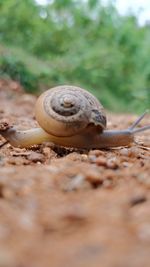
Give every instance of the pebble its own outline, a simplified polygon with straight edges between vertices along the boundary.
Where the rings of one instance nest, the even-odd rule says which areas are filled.
[[[119,165],[119,162],[116,157],[108,158],[102,157],[104,156],[100,156],[95,159],[95,163],[99,166],[103,166],[109,169],[117,169]]]
[[[108,159],[106,165],[109,169],[117,169],[119,165],[117,161],[116,157],[115,157]]]
[[[89,157],[92,156],[99,157],[97,156],[104,155],[104,152],[100,150],[91,150],[89,153]]]
[[[103,182],[103,178],[100,172],[101,171],[99,171],[95,169],[91,170],[93,169],[89,170],[88,171],[86,175],[86,180],[90,182],[91,184],[96,185],[101,184]]]
[[[132,147],[130,148],[122,148],[120,151],[120,155],[130,157],[138,157],[140,155],[139,150],[137,147]]]
[[[81,161],[87,162],[86,161],[88,160],[88,156],[86,154],[82,154],[81,157]]]
[[[32,151],[27,157],[27,159],[35,163],[40,162],[44,162],[45,158],[43,154]]]
[[[67,187],[67,191],[70,191],[75,190],[80,188],[82,184],[85,179],[85,176],[81,174],[77,174],[76,176],[72,178],[72,180],[68,183]]]
[[[95,163],[99,166],[102,166],[106,167],[107,166],[107,162],[106,158],[103,157],[103,156],[99,156],[95,159]]]
[[[80,154],[76,152],[73,152],[65,156],[65,158],[73,161],[80,161],[81,159],[81,155]]]
[[[113,180],[109,179],[105,179],[103,182],[103,187],[106,188],[110,189],[114,187],[114,183]]]
[[[47,144],[43,144],[41,151],[43,155],[44,155],[46,159],[50,159],[58,157],[57,156],[56,152],[51,148],[50,144],[47,145],[49,146],[43,146]]]
[[[81,222],[86,220],[87,218],[87,214],[84,208],[79,205],[75,204],[77,205],[72,205],[71,207],[67,207],[64,213],[63,218],[64,219],[71,222],[71,223],[76,222]]]

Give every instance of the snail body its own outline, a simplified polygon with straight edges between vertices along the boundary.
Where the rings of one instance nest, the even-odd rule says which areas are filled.
[[[40,127],[31,129],[24,131],[20,131],[14,128],[10,128],[0,132],[13,146],[25,147],[29,147],[35,144],[40,144],[45,141],[52,142],[61,146],[79,148],[104,148],[122,146],[128,145],[134,141],[134,134],[145,130],[150,129],[150,125],[139,128],[135,128],[145,115],[145,113],[137,119],[137,120],[130,128],[123,130],[106,130],[106,117],[103,106],[101,104],[92,94],[83,89],[78,87],[65,85],[66,86],[61,86],[55,87],[44,92],[38,99],[35,106],[35,115]]]

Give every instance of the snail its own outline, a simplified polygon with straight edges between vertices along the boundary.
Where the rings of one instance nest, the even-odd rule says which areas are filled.
[[[58,86],[44,92],[37,100],[35,108],[35,116],[40,127],[27,130],[18,130],[14,127],[1,131],[0,134],[12,145],[18,147],[27,147],[47,141],[52,142],[58,145],[67,147],[92,149],[93,148],[105,148],[123,146],[127,146],[134,141],[135,134],[150,129],[150,125],[136,129],[136,127],[146,114],[146,112],[139,117],[129,128],[122,130],[106,130],[106,116],[103,107],[96,97],[82,88],[73,86],[66,85],[64,86]]]

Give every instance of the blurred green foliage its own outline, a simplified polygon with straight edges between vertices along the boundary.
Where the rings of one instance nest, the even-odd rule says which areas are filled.
[[[24,61],[18,60],[16,60],[15,57],[8,56],[4,56],[0,58],[0,75],[7,78],[7,75],[9,79],[10,77],[14,80],[19,81],[22,86],[28,91],[31,92],[35,92],[38,87],[37,78],[32,72],[30,72],[23,62]]]
[[[107,108],[117,111],[129,111],[140,112],[150,107],[150,62],[149,58],[150,52],[150,25],[139,27],[136,16],[132,15],[121,17],[118,13],[112,3],[104,7],[99,0],[90,0],[86,1],[72,0],[59,0],[51,1],[45,6],[39,5],[33,0],[0,0],[0,40],[2,44],[0,50],[2,56],[0,62],[1,74],[5,73],[14,79],[18,79],[28,91],[32,91],[42,88],[47,88],[55,85],[64,84],[72,84],[81,86],[89,90],[97,96]]]

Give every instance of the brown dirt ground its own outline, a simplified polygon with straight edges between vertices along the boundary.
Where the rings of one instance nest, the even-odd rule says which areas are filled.
[[[61,148],[48,144],[44,144],[28,149],[13,148],[10,144],[4,144],[5,140],[0,136],[0,267],[100,267],[150,267],[150,139],[148,131],[137,136],[138,143],[128,148],[121,147],[116,149],[83,151]],[[37,97],[25,94],[17,83],[0,80],[0,119],[5,119],[23,129],[36,126],[34,118],[34,104]],[[123,128],[128,126],[138,117],[135,115],[124,115],[108,114],[108,128]],[[149,115],[142,121],[141,126],[149,123]]]

